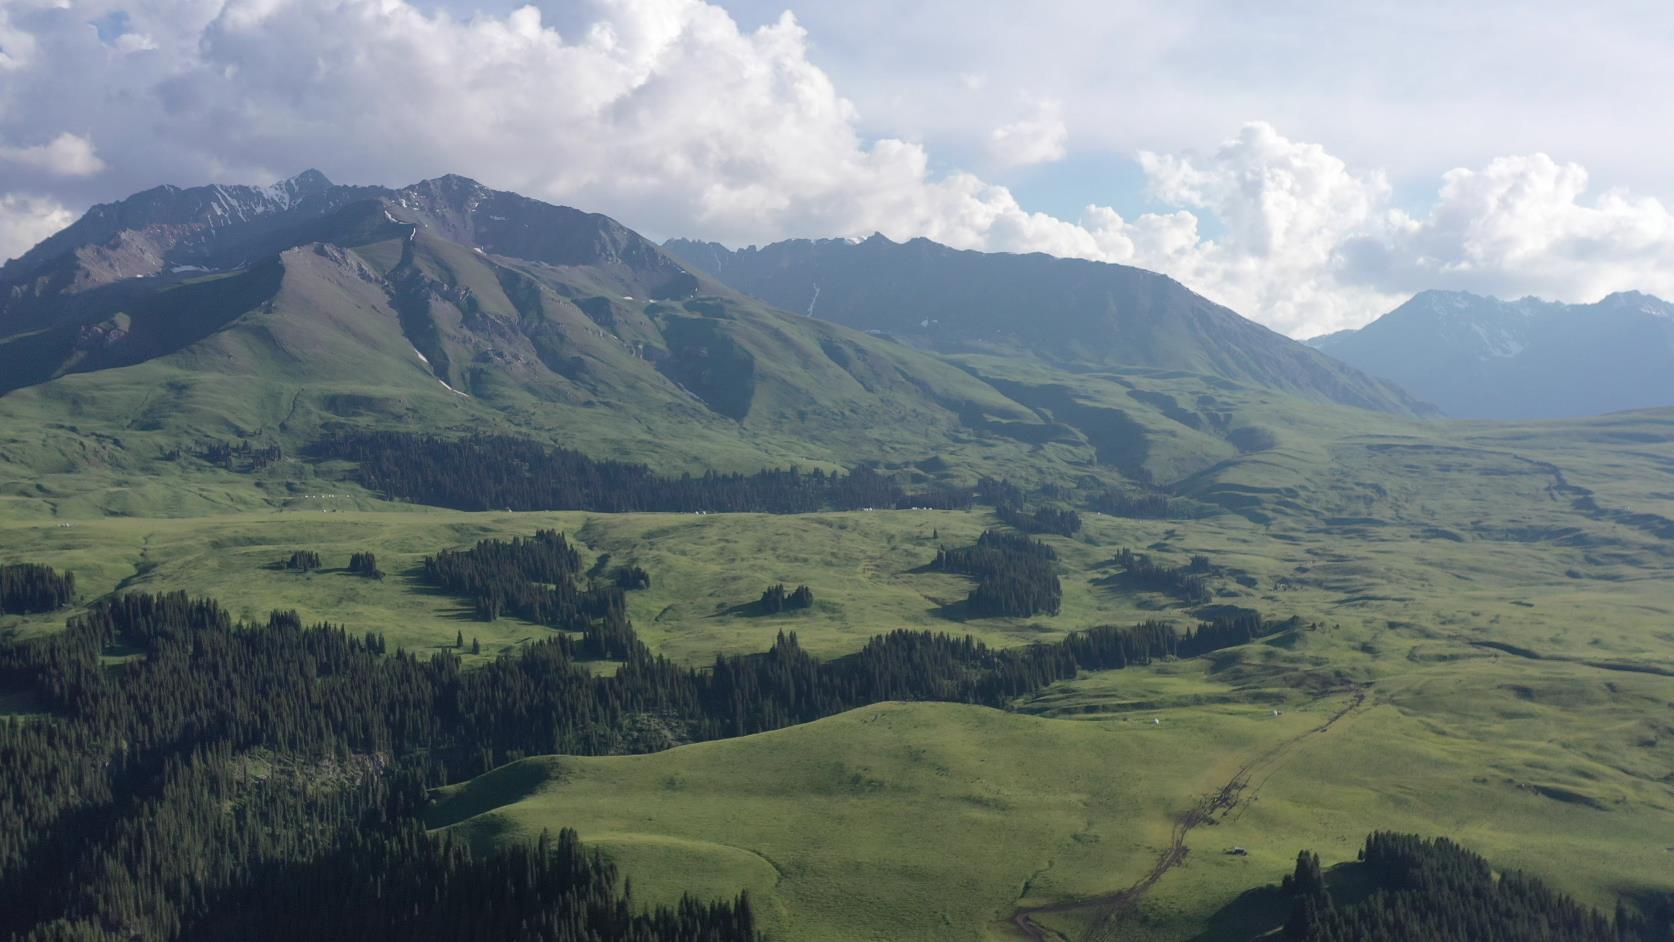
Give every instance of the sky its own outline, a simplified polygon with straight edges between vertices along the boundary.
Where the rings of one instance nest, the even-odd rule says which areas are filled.
[[[566,0],[0,0],[0,258],[16,256],[90,207],[158,184],[267,183],[316,167],[338,182],[400,185],[451,171],[532,196],[609,214],[652,237],[691,236],[738,246],[794,237],[923,236],[961,248],[1083,257],[1155,269],[1273,329],[1301,338],[1363,324],[1426,288],[1587,302],[1621,289],[1674,296],[1674,155],[1674,4],[1622,2],[1385,3],[1042,1]]]

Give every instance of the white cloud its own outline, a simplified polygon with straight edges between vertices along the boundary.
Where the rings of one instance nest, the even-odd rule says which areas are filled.
[[[1062,116],[1060,106],[1054,102],[1041,102],[1031,116],[996,128],[991,134],[989,143],[990,153],[1004,165],[1018,166],[1054,162],[1067,156],[1068,129]]]
[[[74,213],[49,199],[12,194],[0,195],[0,262],[21,255],[34,245],[74,221]]]
[[[1570,300],[1590,300],[1612,291],[1635,289],[1674,294],[1674,215],[1660,200],[1613,189],[1588,200],[1588,172],[1578,164],[1559,164],[1544,154],[1497,158],[1478,170],[1456,169],[1445,174],[1435,207],[1422,219],[1396,218],[1375,243],[1349,246],[1350,275],[1372,284],[1395,286],[1419,284],[1506,295],[1533,294]]]
[[[0,140],[51,142],[0,150],[0,193],[40,195],[5,197],[2,252],[67,220],[63,206],[81,207],[162,183],[265,182],[313,165],[346,182],[402,183],[446,172],[466,173],[492,185],[611,214],[652,235],[691,234],[739,244],[793,236],[885,234],[898,239],[922,235],[959,247],[1079,256],[1155,268],[1277,329],[1302,336],[1365,321],[1415,290],[1438,285],[1575,298],[1631,287],[1674,294],[1674,223],[1660,201],[1615,190],[1589,200],[1585,171],[1541,156],[1496,159],[1443,178],[1433,210],[1414,216],[1395,211],[1386,177],[1255,122],[1204,156],[1167,150],[1139,155],[1150,195],[1163,211],[1126,218],[1108,206],[1090,205],[1075,220],[1027,210],[1007,188],[962,171],[938,172],[924,142],[863,132],[860,113],[809,55],[807,31],[788,13],[744,30],[723,9],[700,0],[593,0],[561,8],[555,21],[533,6],[460,18],[441,8],[399,0],[80,0],[74,5],[25,0],[0,6]],[[1060,159],[1067,152],[1068,122],[1056,99],[980,141],[1010,165]],[[124,33],[108,43],[90,23],[119,13]],[[62,134],[63,114],[74,114],[86,137]]]
[[[104,163],[96,154],[92,142],[88,138],[65,132],[60,134],[45,144],[22,147],[0,145],[0,162],[7,162],[54,175],[75,177],[92,175],[104,169]]]

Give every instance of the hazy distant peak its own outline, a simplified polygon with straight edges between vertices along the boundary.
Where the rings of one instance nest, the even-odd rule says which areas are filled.
[[[305,193],[316,192],[334,187],[333,182],[320,171],[316,169],[310,168],[276,184],[294,192]]]
[[[1592,304],[1569,304],[1527,297],[1512,301],[1460,292],[1425,291],[1364,327],[1312,339],[1309,344],[1368,372],[1395,382],[1453,415],[1472,418],[1551,418],[1674,405],[1674,305],[1639,291],[1618,291]]]

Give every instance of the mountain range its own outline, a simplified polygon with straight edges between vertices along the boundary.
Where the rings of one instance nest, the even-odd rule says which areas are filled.
[[[101,467],[144,474],[147,462],[207,439],[269,440],[298,450],[335,429],[395,427],[452,434],[492,429],[564,444],[601,458],[634,458],[670,471],[877,463],[920,478],[942,473],[1163,483],[1273,444],[1275,415],[1296,415],[1305,403],[1413,416],[1426,408],[1395,388],[1212,304],[1164,277],[1130,268],[1045,258],[959,252],[927,242],[803,243],[734,257],[800,259],[804,274],[764,283],[737,264],[701,266],[610,219],[446,176],[403,187],[340,186],[313,170],[270,186],[159,187],[93,210],[0,271],[0,459],[27,457],[19,476],[38,480],[99,440]],[[822,286],[816,314],[775,287],[803,277]]]
[[[162,187],[89,211],[84,218],[0,270],[0,391],[13,407],[62,412],[93,401],[124,428],[164,427],[203,437],[278,429],[300,437],[333,423],[378,421],[437,428],[508,424],[605,455],[652,452],[671,464],[733,467],[792,460],[829,461],[839,451],[875,457],[893,435],[942,442],[972,421],[1031,421],[1030,414],[959,368],[906,347],[822,322],[783,314],[686,268],[656,245],[608,218],[492,190],[458,176],[397,188],[337,186],[312,171],[271,187]]]
[[[961,251],[921,238],[899,244],[877,234],[865,240],[795,240],[731,250],[719,244],[676,239],[663,246],[698,270],[776,306],[945,353],[980,352],[1034,355],[1051,365],[1078,371],[1131,367],[1190,372],[1283,391],[1303,397],[1396,412],[1424,412],[1426,407],[1389,383],[1377,381],[1195,294],[1171,278],[1139,268],[1038,254],[1010,254]]]
[[[1363,328],[1326,335],[1309,341],[1312,346],[1366,372],[1391,381],[1456,418],[1511,419],[1576,417],[1616,411],[1674,405],[1674,304],[1637,292],[1615,293],[1593,304],[1564,304],[1529,298],[1509,301],[1462,292],[1426,291]]]

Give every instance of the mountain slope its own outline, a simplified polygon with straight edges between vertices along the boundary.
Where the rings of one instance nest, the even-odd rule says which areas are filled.
[[[1324,401],[1402,413],[1427,411],[1402,391],[1334,361],[1203,298],[1165,276],[1130,267],[1040,255],[993,254],[955,250],[921,238],[899,244],[877,235],[861,242],[796,240],[732,251],[717,244],[672,239],[664,248],[730,285],[780,307],[863,330],[883,333],[941,352],[1026,352],[1056,366],[1077,370],[1132,367],[1193,372]]]
[[[1563,304],[1530,299],[1507,301],[1460,292],[1426,291],[1365,327],[1313,339],[1310,344],[1369,373],[1391,380],[1456,417],[1513,419],[1574,417],[1622,410],[1674,405],[1674,304],[1636,292],[1614,294],[1594,304]]]
[[[11,463],[9,490],[48,500],[47,476],[97,468],[123,481],[157,472],[156,462],[229,438],[281,445],[291,455],[334,428],[376,426],[452,433],[489,429],[558,442],[599,457],[646,461],[664,470],[743,470],[794,464],[849,467],[876,460],[920,478],[916,464],[1027,480],[1082,469],[1113,480],[1074,429],[1057,425],[956,364],[883,338],[771,309],[697,273],[614,220],[445,177],[400,189],[325,187],[300,200],[256,199],[281,187],[152,192],[95,211],[7,268],[12,304],[0,317],[0,464]],[[219,190],[249,198],[235,214],[217,202]]]

